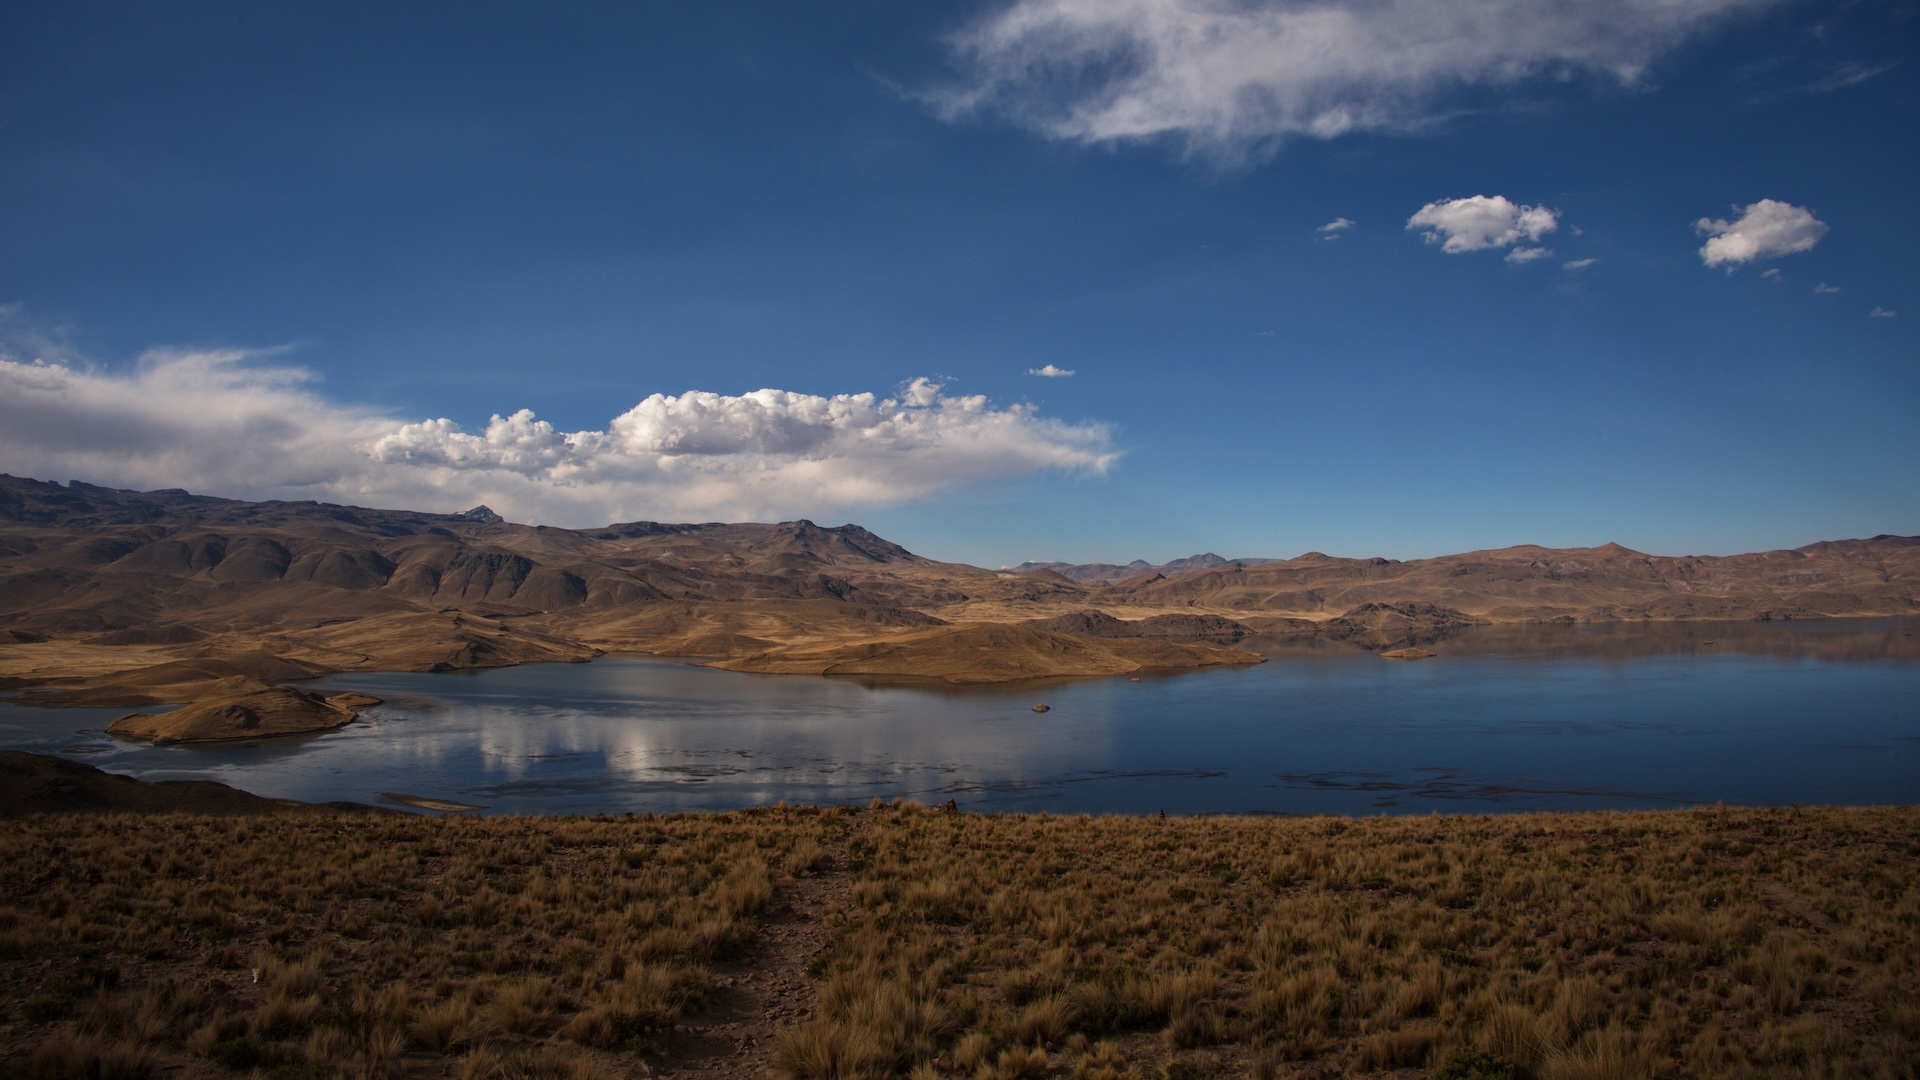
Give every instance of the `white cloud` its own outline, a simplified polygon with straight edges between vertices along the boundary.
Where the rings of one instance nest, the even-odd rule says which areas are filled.
[[[1843,291],[1842,289],[1823,282],[1817,284],[1813,289],[1813,293],[1823,295],[1837,294]]]
[[[1514,264],[1521,264],[1531,262],[1553,256],[1553,250],[1543,247],[1514,247],[1505,257],[1505,261]]]
[[[1515,0],[1016,0],[968,26],[951,41],[963,81],[926,96],[947,117],[992,112],[1053,138],[1091,144],[1169,138],[1193,154],[1230,162],[1269,152],[1290,137],[1334,138],[1352,131],[1412,131],[1453,107],[1450,96],[1467,87],[1518,87],[1591,74],[1632,85],[1654,59],[1728,15],[1769,6],[1777,0],[1612,0],[1574,3]]]
[[[1876,305],[1869,313],[1869,318],[1892,318],[1897,316],[1897,312]]]
[[[1316,232],[1323,234],[1323,238],[1330,240],[1337,239],[1339,234],[1354,227],[1356,223],[1343,217],[1339,217],[1317,228]]]
[[[1072,377],[1077,373],[1074,369],[1064,369],[1050,363],[1042,367],[1028,369],[1028,375],[1052,378],[1061,378]]]
[[[1563,263],[1563,270],[1576,271],[1592,266],[1600,260],[1590,257],[1573,260]]]
[[[1742,263],[1810,250],[1827,232],[1829,227],[1806,209],[1773,199],[1764,199],[1740,209],[1740,216],[1732,221],[1702,218],[1694,224],[1695,230],[1710,237],[1699,252],[1707,266],[1727,265],[1730,269]]]
[[[1769,268],[1761,273],[1759,277],[1778,283],[1783,280],[1782,273],[1778,268]]]
[[[336,403],[316,392],[306,371],[230,352],[151,352],[126,374],[0,357],[0,460],[15,474],[140,488],[179,487],[237,497],[310,499],[447,511],[485,502],[511,519],[581,527],[631,519],[763,519],[810,515],[921,498],[958,483],[1052,470],[1103,472],[1119,458],[1104,424],[1069,424],[1041,417],[1031,405],[996,407],[980,396],[951,396],[930,380],[916,379],[891,398],[868,393],[821,396],[769,389],[736,396],[704,392],[650,396],[597,430],[562,432],[525,409],[496,417],[474,434],[445,418],[406,423],[375,410]]]
[[[1524,241],[1536,241],[1558,227],[1557,215],[1549,209],[1517,204],[1503,196],[1476,196],[1433,202],[1426,205],[1408,220],[1407,229],[1422,229],[1428,243],[1441,243],[1443,251],[1454,254],[1512,246]],[[1530,254],[1515,261],[1544,256]]]

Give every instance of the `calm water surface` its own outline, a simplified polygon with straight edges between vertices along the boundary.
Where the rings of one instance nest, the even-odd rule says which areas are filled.
[[[1484,628],[1430,646],[1441,656],[1409,664],[1337,647],[1274,649],[1271,662],[1247,669],[958,689],[816,677],[738,675],[660,659],[609,658],[585,665],[538,665],[465,674],[340,674],[314,684],[327,692],[363,689],[388,701],[345,730],[310,738],[198,747],[153,747],[111,739],[100,730],[123,710],[52,710],[0,704],[0,748],[51,752],[148,779],[207,778],[273,797],[378,802],[390,791],[482,804],[492,812],[600,812],[732,808],[786,801],[825,803],[899,797],[926,802],[954,799],[965,809],[1068,812],[1401,813],[1670,806],[1712,803],[1920,803],[1920,619],[1797,624],[1674,624],[1604,628]]]

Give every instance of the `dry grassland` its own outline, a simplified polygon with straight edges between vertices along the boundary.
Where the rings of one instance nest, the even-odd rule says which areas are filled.
[[[136,1077],[183,1065],[187,1075],[558,1077],[619,1075],[709,996],[711,964],[745,949],[774,890],[774,866],[819,844],[827,817],[813,810],[644,820],[526,819],[439,820],[404,816],[198,817],[182,815],[46,815],[0,822],[0,1004],[6,1023],[0,1072],[36,1077]]]
[[[898,805],[644,818],[442,820],[384,817],[38,816],[0,824],[0,1074],[30,1076],[758,1076],[1104,1080],[1363,1075],[1501,1078],[1913,1076],[1920,1034],[1920,808],[1738,810],[1449,818],[1157,819],[954,814]],[[770,1008],[781,986],[805,1007]]]

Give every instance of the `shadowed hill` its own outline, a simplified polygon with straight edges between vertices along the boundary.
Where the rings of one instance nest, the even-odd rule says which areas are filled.
[[[958,603],[1046,603],[1062,592],[1083,598],[1080,587],[1004,579],[987,570],[926,560],[856,525],[824,528],[812,522],[671,524],[638,521],[579,531],[508,523],[482,508],[452,516],[295,502],[248,503],[171,491],[137,492],[0,477],[0,651],[0,686],[54,685],[68,701],[147,704],[188,698],[197,684],[234,674],[282,678],[353,668],[432,670],[588,659],[610,649],[729,658],[797,644],[864,639],[945,625],[932,611]],[[176,680],[169,661],[230,658],[264,651],[307,668],[298,673],[229,670]]]
[[[365,813],[400,817],[401,811],[347,802],[312,804],[258,796],[213,781],[197,780],[142,781],[128,776],[107,773],[86,764],[44,755],[0,750],[0,819],[36,814],[93,813],[158,813],[210,815],[268,815],[310,813]]]
[[[101,644],[190,646],[219,635],[257,630],[306,631],[321,651],[365,649],[332,628],[376,619],[435,638],[448,638],[447,619],[424,619],[457,609],[471,618],[467,652],[511,654],[512,644],[540,616],[620,612],[670,603],[831,601],[864,609],[853,621],[924,626],[927,617],[900,611],[903,605],[939,604],[951,596],[878,571],[935,565],[857,526],[824,529],[812,523],[676,525],[630,523],[586,531],[532,527],[470,518],[301,503],[245,503],[170,492],[134,493],[4,478],[0,488],[0,582],[6,587],[0,625],[16,639],[81,638]],[[552,642],[529,641],[527,659],[560,659]],[[423,656],[411,661],[417,667],[443,662]]]

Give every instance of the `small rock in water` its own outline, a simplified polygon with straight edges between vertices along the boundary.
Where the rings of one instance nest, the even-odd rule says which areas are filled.
[[[1032,711],[1038,713],[1045,713],[1050,711],[1050,706],[1046,704],[1037,704],[1032,707]]]

